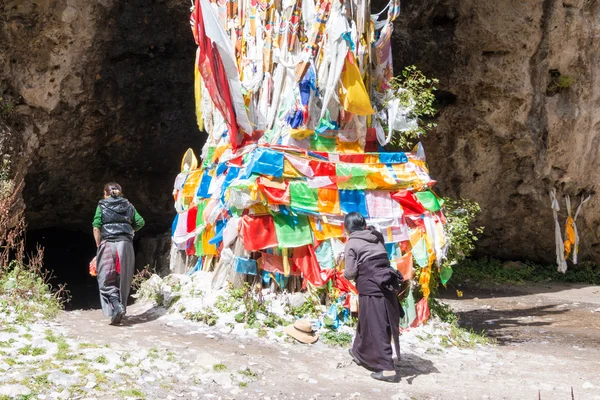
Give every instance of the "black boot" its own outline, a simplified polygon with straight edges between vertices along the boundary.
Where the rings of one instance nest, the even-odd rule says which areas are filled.
[[[372,373],[371,376],[374,379],[386,382],[390,382],[395,383],[400,382],[401,378],[400,373],[396,370],[394,374],[390,374],[391,371],[386,371],[385,375],[383,371]]]
[[[113,312],[111,318],[110,325],[116,325],[120,323],[122,318],[125,314],[125,309],[119,299],[115,298],[110,300],[113,307]]]

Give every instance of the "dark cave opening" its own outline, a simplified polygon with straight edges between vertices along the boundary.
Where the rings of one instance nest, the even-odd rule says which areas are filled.
[[[59,284],[64,283],[71,296],[71,301],[65,304],[65,310],[100,308],[98,288],[96,278],[89,275],[88,267],[96,252],[96,248],[90,227],[90,233],[53,227],[48,228],[29,230],[26,237],[27,249],[28,254],[34,252],[37,246],[42,247],[44,252],[44,270],[50,272],[52,277],[50,281],[54,288]]]

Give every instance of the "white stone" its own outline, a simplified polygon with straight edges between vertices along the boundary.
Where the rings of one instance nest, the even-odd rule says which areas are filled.
[[[19,384],[12,384],[0,386],[0,395],[5,396],[11,398],[15,398],[21,396],[27,396],[31,393],[30,389],[23,385]]]
[[[586,382],[583,383],[582,388],[585,389],[593,389],[596,387],[591,383],[586,381]]]
[[[85,384],[85,388],[89,389],[93,389],[97,384],[96,382],[92,381],[88,381],[86,385]]]
[[[64,386],[71,386],[75,385],[79,382],[79,378],[75,376],[66,374],[60,371],[55,371],[50,373],[47,378],[49,382],[55,385]]]

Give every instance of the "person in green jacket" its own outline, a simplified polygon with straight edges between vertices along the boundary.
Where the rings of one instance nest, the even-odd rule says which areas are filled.
[[[96,262],[97,268],[97,277],[100,293],[101,304],[104,315],[111,318],[110,325],[119,324],[126,311],[126,307],[135,268],[135,255],[133,247],[133,241],[134,233],[143,227],[145,223],[144,219],[138,214],[135,208],[123,195],[121,186],[114,182],[104,185],[104,198],[98,204],[93,223],[93,232],[97,248]]]

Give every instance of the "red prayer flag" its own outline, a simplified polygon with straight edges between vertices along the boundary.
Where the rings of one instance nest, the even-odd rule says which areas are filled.
[[[282,205],[290,205],[290,200],[289,181],[284,181],[280,183],[277,182],[273,183],[267,179],[262,176],[258,181],[258,185],[261,191],[265,196],[269,204]]]
[[[398,201],[402,207],[405,215],[419,216],[425,213],[425,209],[421,203],[417,199],[415,195],[411,192],[407,190],[402,190],[397,192],[392,193],[391,196],[394,200]]]
[[[328,162],[326,161],[310,160],[309,165],[314,172],[314,176],[329,176],[336,177],[336,167],[334,163]]]
[[[336,275],[336,278],[334,283],[334,287],[345,293],[351,293],[358,294],[358,290],[357,289],[350,281],[345,278],[342,271],[338,271]]]
[[[307,280],[312,284],[318,287],[324,286],[328,280],[324,280],[321,274],[321,269],[318,263],[317,258],[312,245],[308,245],[300,247],[294,249],[294,253],[292,259],[298,268],[302,273],[305,280]],[[305,287],[305,281],[302,286]]]
[[[234,150],[239,147],[238,130],[235,113],[232,102],[230,88],[225,70],[219,52],[215,47],[215,45],[206,34],[200,2],[200,0],[195,0],[194,11],[191,16],[192,28],[196,42],[199,47],[199,56],[197,62],[197,66],[206,87],[214,104],[223,116],[227,125],[232,146]]]
[[[253,216],[245,215],[242,217],[241,228],[241,235],[245,249],[248,251],[256,251],[267,248],[277,246],[277,241],[273,217],[269,215],[261,216]]]
[[[416,305],[416,316],[415,320],[411,323],[410,327],[414,328],[424,323],[426,323],[430,315],[430,312],[427,300],[426,298],[422,298]]]
[[[354,163],[364,163],[365,159],[365,154],[340,154],[339,158],[341,162]]]

